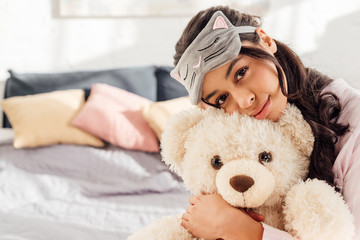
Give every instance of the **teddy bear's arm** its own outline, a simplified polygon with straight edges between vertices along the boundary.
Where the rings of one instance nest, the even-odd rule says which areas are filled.
[[[322,240],[336,240],[340,239],[345,240],[351,240],[354,234],[354,227],[353,218],[348,207],[340,194],[335,191],[332,187],[325,182],[315,179],[297,184],[291,188],[286,197],[284,209],[285,221],[285,228],[288,232],[302,240],[309,240],[313,239]]]
[[[181,217],[177,215],[167,216],[162,218],[155,221],[149,225],[130,236],[127,240],[168,240],[172,239],[181,240],[195,240],[191,234],[187,230],[181,226]]]

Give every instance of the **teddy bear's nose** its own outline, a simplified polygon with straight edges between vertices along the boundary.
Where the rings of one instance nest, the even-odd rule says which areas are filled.
[[[239,175],[232,177],[230,180],[230,184],[235,190],[240,192],[242,193],[247,191],[250,187],[254,185],[255,182],[254,181],[251,177],[244,175]]]

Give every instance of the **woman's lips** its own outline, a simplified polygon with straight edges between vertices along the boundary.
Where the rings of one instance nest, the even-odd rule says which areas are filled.
[[[260,120],[264,119],[269,115],[271,107],[271,100],[270,95],[267,100],[263,104],[259,105],[260,110],[256,109],[257,110],[257,114],[256,111],[254,115],[253,115],[256,119]]]

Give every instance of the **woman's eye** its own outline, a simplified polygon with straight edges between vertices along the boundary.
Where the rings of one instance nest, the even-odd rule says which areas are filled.
[[[221,160],[220,156],[217,155],[215,156],[211,159],[211,164],[213,168],[217,170],[221,168],[223,165],[222,161]]]
[[[220,95],[216,100],[216,105],[219,106],[220,106],[225,103],[226,100],[228,96],[227,94],[222,94],[224,95]]]
[[[243,67],[245,68],[242,68],[236,72],[235,77],[235,81],[236,83],[240,81],[245,74],[248,68],[247,67]]]

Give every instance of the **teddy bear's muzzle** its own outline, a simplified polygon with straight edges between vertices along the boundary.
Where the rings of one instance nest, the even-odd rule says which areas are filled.
[[[244,175],[239,175],[232,177],[230,180],[230,185],[237,191],[238,191],[242,193],[246,192],[249,188],[253,186],[255,182],[254,181],[251,177]]]
[[[240,159],[242,160],[233,160],[223,165],[219,170],[216,177],[216,184],[218,191],[227,202],[236,207],[241,207],[254,208],[266,204],[266,201],[274,191],[275,185],[275,179],[272,173],[263,165],[256,161]]]

